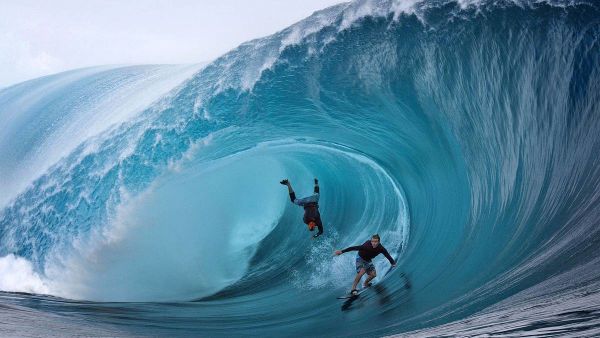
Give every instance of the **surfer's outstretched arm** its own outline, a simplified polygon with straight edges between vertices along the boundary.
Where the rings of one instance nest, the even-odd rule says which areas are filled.
[[[319,193],[319,189],[318,180],[317,178],[314,178],[314,193],[317,194]]]
[[[388,252],[385,248],[382,248],[382,251],[384,255],[388,260],[392,266],[393,267],[397,266],[395,261]]]
[[[333,253],[335,253],[335,255],[340,255],[346,252],[351,251],[356,251],[360,250],[361,246],[352,246],[342,250],[337,250]]]

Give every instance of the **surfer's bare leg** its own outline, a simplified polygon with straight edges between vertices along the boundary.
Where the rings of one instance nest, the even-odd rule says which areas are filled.
[[[374,278],[376,277],[376,271],[374,270],[370,272],[363,285],[364,287],[368,287],[368,283]]]
[[[352,290],[355,290],[362,277],[366,272],[366,270],[365,269],[361,269],[357,274],[355,278],[352,286]]]
[[[289,180],[286,185],[287,185],[288,190],[289,194],[290,194],[294,193],[293,189],[291,185],[291,183],[289,183]]]
[[[290,182],[286,179],[285,179],[280,182],[282,185],[286,185],[288,189],[288,194],[289,192],[291,202],[294,203],[295,198],[296,200],[295,192],[294,192]]]

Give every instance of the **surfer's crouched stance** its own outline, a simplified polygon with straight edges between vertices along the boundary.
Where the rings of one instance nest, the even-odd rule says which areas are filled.
[[[361,245],[357,246],[352,246],[342,250],[336,250],[334,255],[340,255],[343,253],[350,251],[358,251],[358,254],[356,258],[356,268],[357,274],[352,285],[351,294],[354,295],[358,294],[358,290],[356,288],[362,277],[365,273],[369,274],[363,285],[365,288],[371,286],[370,280],[376,277],[376,272],[375,267],[372,262],[373,258],[382,253],[383,253],[393,267],[395,267],[396,263],[385,248],[380,243],[380,238],[378,234],[374,234],[372,238]]]
[[[291,202],[295,204],[303,207],[305,211],[303,219],[304,223],[307,224],[310,231],[314,231],[315,225],[318,229],[318,233],[313,236],[315,238],[319,236],[323,233],[323,227],[319,210],[318,202],[319,198],[319,187],[317,178],[314,179],[314,194],[305,198],[297,199],[291,185],[287,179],[282,180],[280,183],[287,186]]]

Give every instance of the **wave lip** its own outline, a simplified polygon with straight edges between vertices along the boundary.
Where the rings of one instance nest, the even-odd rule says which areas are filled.
[[[115,125],[131,119],[200,69],[201,65],[171,66],[94,67],[81,69],[28,81],[0,90],[0,123],[3,127],[3,131],[0,135],[0,156],[4,159],[0,165],[1,174],[0,184],[4,187],[0,195],[0,206],[6,204],[63,157],[74,151],[81,143],[109,129]]]

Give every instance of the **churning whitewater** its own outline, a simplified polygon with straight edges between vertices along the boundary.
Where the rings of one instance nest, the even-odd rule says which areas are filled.
[[[600,8],[593,1],[354,1],[324,9],[276,34],[248,42],[206,65],[94,67],[31,80],[0,90],[0,317],[0,333],[10,335],[47,335],[54,328],[63,335],[104,336],[108,335],[303,336],[462,335],[600,336],[600,161]],[[375,287],[358,298],[340,302],[336,297],[348,292],[355,273],[353,253],[334,258],[333,251],[362,243],[376,232],[399,266],[388,273],[389,263],[380,256],[374,260],[378,273]],[[291,203],[279,180],[289,178],[299,196],[310,195],[314,176],[320,180],[320,209],[326,233],[313,241],[302,222],[302,211]]]

